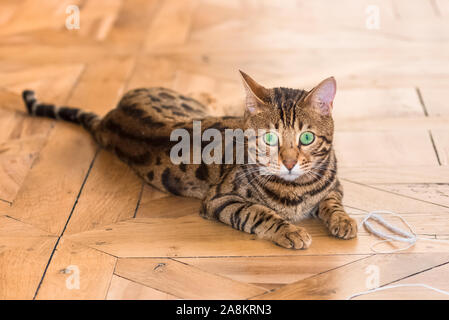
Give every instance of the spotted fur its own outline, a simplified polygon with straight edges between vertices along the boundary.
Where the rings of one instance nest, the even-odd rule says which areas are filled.
[[[337,163],[332,144],[333,138],[333,123],[330,111],[332,102],[315,100],[327,86],[320,84],[311,91],[282,88],[265,89],[242,72],[247,95],[247,108],[243,117],[213,117],[207,114],[205,107],[198,101],[165,88],[145,88],[133,90],[124,95],[117,107],[101,119],[93,113],[85,112],[75,108],[61,107],[38,102],[31,90],[24,91],[23,96],[28,112],[33,115],[58,119],[80,124],[90,132],[98,144],[114,153],[136,171],[139,176],[152,186],[175,195],[202,199],[201,216],[208,219],[218,220],[236,229],[253,234],[287,248],[302,249],[310,246],[311,238],[305,229],[294,223],[312,214],[323,221],[332,235],[346,240],[356,236],[357,228],[356,223],[345,212],[341,201],[343,193],[337,178]],[[192,134],[192,120],[201,120],[202,129],[215,128],[222,132],[226,129],[243,129],[276,128],[282,141],[279,146],[279,163],[294,162],[306,172],[294,180],[287,180],[277,174],[260,175],[261,164],[173,164],[170,159],[170,149],[176,143],[169,140],[171,132],[182,127]],[[310,146],[301,146],[297,140],[297,134],[305,130],[313,131],[317,137]],[[223,142],[223,150],[229,147]]]

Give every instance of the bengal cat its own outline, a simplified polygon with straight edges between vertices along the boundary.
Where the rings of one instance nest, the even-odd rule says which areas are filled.
[[[212,117],[200,102],[166,88],[148,88],[131,90],[123,96],[117,107],[101,118],[94,114],[75,108],[63,107],[37,102],[34,92],[27,90],[22,93],[29,114],[58,119],[80,124],[90,132],[99,145],[113,152],[137,172],[139,176],[152,186],[175,195],[202,199],[201,217],[218,220],[234,228],[273,242],[285,248],[304,249],[309,247],[312,240],[306,229],[293,224],[310,215],[323,221],[332,235],[344,239],[355,238],[357,233],[357,224],[345,211],[342,204],[343,190],[337,178],[337,163],[332,144],[334,127],[331,113],[336,90],[336,83],[333,77],[324,80],[310,91],[285,88],[265,88],[257,83],[245,73],[241,72],[246,94],[246,108],[242,117]],[[194,120],[201,120],[201,131],[214,127],[223,133],[227,129],[267,129],[264,135],[255,137],[258,143],[277,156],[274,162],[245,164],[227,163],[181,163],[177,165],[171,161],[170,152],[176,141],[170,141],[171,132],[182,127],[192,134]]]

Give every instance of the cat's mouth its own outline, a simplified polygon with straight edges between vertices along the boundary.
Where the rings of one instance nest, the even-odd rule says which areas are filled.
[[[287,181],[293,181],[300,177],[301,175],[301,174],[289,172],[287,173],[278,174],[279,177]]]
[[[300,177],[302,175],[303,171],[299,165],[297,162],[292,169],[288,169],[282,164],[281,163],[279,171],[277,175],[281,178],[287,181],[293,181]]]
[[[304,174],[304,171],[297,165],[290,170],[288,169],[283,165],[274,167],[267,166],[269,167],[261,167],[259,171],[261,175],[274,175],[284,180],[289,182],[293,181],[297,179]]]

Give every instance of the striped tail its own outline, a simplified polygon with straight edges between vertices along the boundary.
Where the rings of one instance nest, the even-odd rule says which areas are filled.
[[[85,129],[94,134],[101,120],[96,114],[89,112],[85,112],[80,109],[76,108],[64,107],[58,107],[52,104],[48,104],[39,102],[35,97],[34,91],[29,90],[25,90],[21,93],[29,114],[35,116],[51,118],[59,120],[62,120],[82,125]]]

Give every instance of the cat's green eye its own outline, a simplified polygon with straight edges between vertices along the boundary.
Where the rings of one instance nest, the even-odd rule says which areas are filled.
[[[264,141],[267,145],[274,146],[278,144],[278,137],[275,133],[271,132],[269,132],[264,135]]]
[[[311,132],[307,131],[301,134],[299,139],[302,145],[307,145],[311,144],[314,140],[315,139],[315,135]]]

